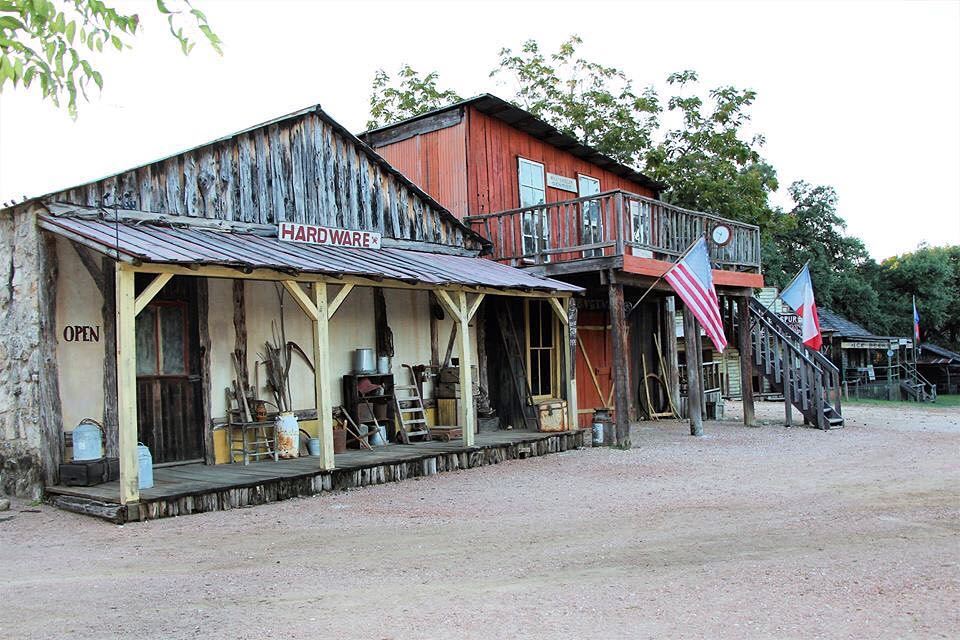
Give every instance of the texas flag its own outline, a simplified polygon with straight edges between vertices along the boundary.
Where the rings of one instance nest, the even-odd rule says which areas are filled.
[[[915,345],[919,345],[920,339],[920,317],[916,305],[915,296],[913,296],[913,315],[914,337]]]
[[[812,283],[807,263],[790,284],[781,292],[780,297],[800,318],[802,340],[805,345],[815,350],[820,350],[822,343],[822,339]]]

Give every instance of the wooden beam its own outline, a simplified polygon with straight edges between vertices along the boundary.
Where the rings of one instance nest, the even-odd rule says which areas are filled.
[[[320,441],[320,467],[325,470],[333,469],[335,465],[333,446],[333,420],[332,387],[334,383],[330,368],[329,331],[329,320],[330,314],[327,299],[327,286],[323,283],[315,283],[314,288],[314,308],[316,312],[313,318],[314,343],[314,366],[315,388],[318,424],[318,434]]]
[[[41,267],[41,285],[37,293],[37,297],[40,325],[40,338],[39,351],[40,373],[38,383],[40,409],[38,414],[41,440],[40,456],[44,482],[48,486],[59,484],[59,467],[64,453],[62,413],[57,354],[57,291],[59,270],[56,237],[50,234],[38,234],[38,255]]]
[[[352,283],[347,283],[341,287],[341,288],[330,302],[328,306],[328,319],[332,319],[346,298],[356,285]]]
[[[211,402],[212,398],[211,378],[211,365],[212,343],[209,327],[210,306],[209,301],[209,279],[201,278],[196,281],[197,310],[198,322],[198,334],[200,351],[202,424],[204,440],[204,455],[205,463],[209,465],[215,464],[215,452],[214,437],[212,427],[213,422]]]
[[[136,384],[136,367],[135,294],[134,287],[135,273],[118,262],[115,267],[116,295],[116,319],[117,334],[116,347],[120,480],[120,499],[122,504],[130,504],[139,502],[139,478],[137,445],[138,439]]]
[[[155,297],[160,291],[172,278],[174,274],[164,273],[156,276],[137,297],[136,295],[134,311],[135,315],[139,315],[143,310]]]
[[[569,321],[568,314],[564,304],[561,300],[555,297],[550,297],[548,301],[554,313],[564,326],[569,326]]]
[[[476,297],[473,302],[469,307],[466,312],[466,319],[468,322],[472,320],[484,299],[486,294],[481,293],[476,295]]]
[[[466,292],[460,291],[456,293],[458,306],[464,310],[456,321],[459,325],[458,338],[460,350],[459,372],[460,394],[459,418],[458,422],[462,429],[464,446],[474,447],[475,435],[476,414],[473,400],[472,383],[472,366],[473,362],[472,347],[469,330],[469,319],[466,313],[467,307]]]
[[[628,339],[624,301],[623,284],[608,284],[609,307],[612,331],[613,379],[615,418],[615,428],[611,444],[623,448],[630,448],[630,408],[632,401],[631,386],[629,382]]]
[[[297,282],[290,280],[281,281],[284,288],[308,317],[313,321],[317,321],[319,313],[318,309],[310,299],[308,295],[300,286]],[[314,286],[320,287],[319,283]]]
[[[566,322],[562,323],[566,330],[563,343],[563,356],[565,369],[566,391],[566,397],[568,413],[568,429],[573,430],[579,429],[577,388],[576,375],[576,360],[578,336],[577,331],[577,309],[575,301],[571,298],[567,300],[568,311],[564,316]],[[550,298],[551,302],[556,302],[557,298]]]
[[[245,271],[235,268],[216,265],[198,265],[186,266],[154,263],[127,265],[137,273],[169,273],[174,275],[197,276],[221,278],[271,281],[279,282],[295,280],[302,283],[323,282],[331,284],[352,284],[359,286],[407,290],[437,290],[436,285],[425,283],[412,283],[396,280],[386,279],[378,280],[356,276],[339,276],[328,274],[298,273],[295,277],[288,273],[264,268],[252,269]],[[531,298],[568,297],[572,296],[574,292],[560,291],[532,291],[506,288],[500,289],[492,287],[457,285],[444,286],[445,291],[460,291]]]
[[[756,426],[753,387],[753,356],[750,326],[749,301],[746,297],[737,298],[738,314],[738,343],[740,360],[741,380],[741,393],[743,408],[743,418],[745,426]]]
[[[686,354],[687,383],[688,393],[687,409],[690,425],[690,433],[694,436],[703,436],[703,423],[701,389],[702,365],[702,356],[697,347],[697,335],[700,329],[697,321],[691,310],[685,305],[683,312],[685,346]]]
[[[437,298],[445,309],[452,317],[455,322],[459,321],[463,314],[463,312],[458,303],[454,302],[450,295],[446,290],[438,289],[434,291]]]

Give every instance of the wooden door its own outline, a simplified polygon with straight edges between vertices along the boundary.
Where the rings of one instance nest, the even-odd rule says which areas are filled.
[[[137,407],[139,440],[150,448],[154,463],[197,461],[204,458],[201,379],[195,284],[192,278],[173,278],[136,319],[137,356]],[[143,282],[137,281],[138,290],[151,280],[148,275]]]

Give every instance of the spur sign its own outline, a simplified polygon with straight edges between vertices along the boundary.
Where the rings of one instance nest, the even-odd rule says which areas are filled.
[[[280,241],[329,246],[336,246],[369,249],[381,249],[381,234],[374,232],[334,228],[299,223],[281,222],[277,232]]]

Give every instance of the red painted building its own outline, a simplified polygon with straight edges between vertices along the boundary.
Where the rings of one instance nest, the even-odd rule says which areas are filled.
[[[713,275],[720,294],[742,298],[752,294],[752,288],[762,286],[758,227],[668,205],[657,199],[665,186],[564,134],[528,112],[494,96],[486,94],[363,134],[362,138],[394,166],[494,244],[490,258],[585,286],[589,293],[579,304],[576,374],[581,427],[590,424],[594,408],[616,405],[619,427],[623,430],[627,414],[662,412],[673,401],[679,405],[677,353],[674,331],[674,301],[668,286],[659,278],[696,238],[706,234],[716,268]],[[522,329],[526,336],[526,372],[534,401],[550,399],[547,391],[529,335],[537,332],[526,309]],[[649,397],[642,381],[654,392]]]

